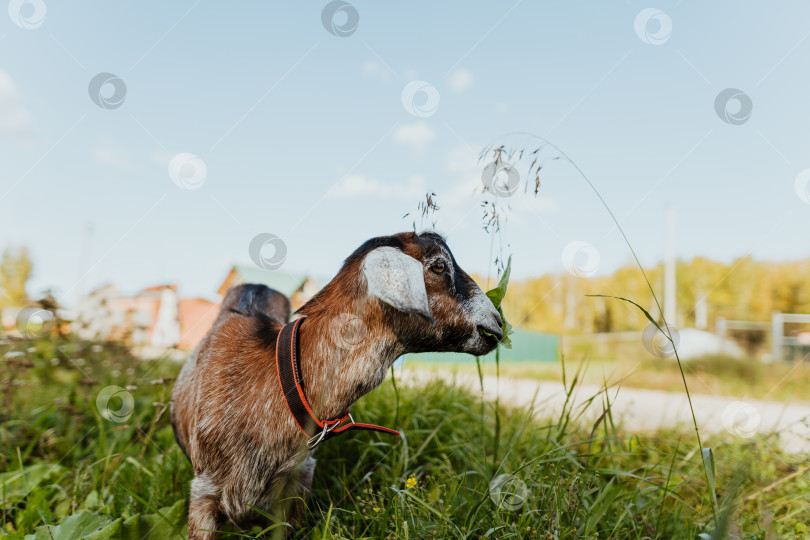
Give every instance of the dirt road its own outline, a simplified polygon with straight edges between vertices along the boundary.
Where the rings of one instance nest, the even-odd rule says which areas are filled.
[[[729,437],[749,438],[758,433],[779,433],[781,448],[790,453],[810,453],[810,405],[756,400],[739,400],[731,397],[693,394],[692,401],[701,434],[719,433]],[[677,393],[629,388],[609,389],[614,419],[622,422],[627,430],[652,431],[660,427],[683,426],[686,430],[692,431],[692,419],[685,393]],[[560,411],[565,400],[565,389],[561,383],[528,379],[513,379],[484,376],[484,394],[487,399],[493,399],[499,389],[501,403],[521,407],[533,405],[539,417],[552,417]],[[397,375],[405,383],[420,383],[435,377],[468,387],[476,392],[480,392],[480,384],[477,376],[442,372],[414,371],[407,368]],[[575,406],[580,407],[593,396],[602,392],[598,386],[583,385],[578,388],[574,400]],[[605,396],[600,396],[585,411],[584,418],[594,420],[603,412],[602,405]]]

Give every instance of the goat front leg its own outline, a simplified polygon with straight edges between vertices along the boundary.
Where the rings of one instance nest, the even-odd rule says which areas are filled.
[[[306,504],[312,484],[316,462],[315,458],[307,457],[305,460],[291,476],[287,482],[287,487],[283,490],[281,499],[277,502],[274,514],[279,519],[288,523],[297,528],[304,524]]]
[[[299,475],[299,495],[300,499],[296,501],[296,504],[292,513],[290,521],[294,526],[298,526],[304,523],[305,519],[305,514],[306,504],[308,500],[317,461],[312,457],[308,457],[302,466]]]
[[[225,522],[221,509],[219,492],[214,489],[209,479],[204,474],[195,476],[191,483],[191,491],[188,524],[188,530],[189,540],[215,540],[219,538]]]

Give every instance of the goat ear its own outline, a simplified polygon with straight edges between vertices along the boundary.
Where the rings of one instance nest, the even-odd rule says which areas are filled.
[[[427,318],[432,324],[435,322],[430,313],[427,295],[424,280],[422,263],[393,247],[380,247],[369,252],[364,259],[362,269],[368,285],[368,294],[402,311],[417,313]]]

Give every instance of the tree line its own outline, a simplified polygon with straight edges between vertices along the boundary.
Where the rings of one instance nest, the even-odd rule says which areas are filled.
[[[750,257],[740,257],[728,265],[704,257],[696,257],[690,260],[678,260],[676,266],[677,316],[675,321],[668,321],[678,327],[696,327],[714,331],[717,318],[767,322],[773,311],[788,313],[810,313],[810,259],[780,263],[757,261]],[[639,303],[655,317],[660,317],[660,313],[647,284],[636,266],[629,263],[609,275],[584,278],[565,273],[546,274],[539,277],[510,283],[504,306],[505,312],[514,325],[531,330],[568,334],[643,330],[647,323],[645,316],[634,306],[617,300],[588,296],[598,294],[624,297]],[[26,305],[30,300],[26,286],[34,268],[28,249],[24,246],[5,248],[0,259],[0,308]],[[664,266],[660,264],[645,270],[659,301],[663,304]]]
[[[810,313],[810,258],[799,261],[779,263],[756,261],[750,257],[740,257],[728,265],[703,257],[696,257],[690,260],[679,260],[676,265],[677,298],[676,321],[667,321],[677,327],[697,327],[713,331],[718,317],[734,320],[769,321],[773,311],[788,313]],[[584,278],[566,274],[547,274],[540,277],[512,283],[504,304],[506,314],[516,326],[538,331],[569,334],[642,330],[648,322],[644,314],[632,305],[617,300],[587,296],[597,294],[617,296],[633,300],[660,319],[660,312],[649,288],[638,268],[628,263],[610,275]],[[663,308],[664,264],[645,270]]]

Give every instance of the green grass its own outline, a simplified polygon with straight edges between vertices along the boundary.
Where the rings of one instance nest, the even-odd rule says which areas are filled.
[[[783,454],[775,435],[727,442],[725,438],[703,441],[714,450],[720,511],[719,532],[715,527],[701,458],[692,434],[675,432],[635,433],[630,426],[614,425],[608,411],[594,427],[577,420],[581,411],[568,408],[556,418],[496,406],[459,387],[437,382],[422,388],[395,386],[389,380],[353,408],[354,417],[403,430],[402,440],[364,432],[347,435],[322,445],[315,456],[319,459],[305,525],[288,536],[300,538],[696,538],[702,533],[722,537],[723,528],[740,538],[809,538],[806,525],[810,523],[810,474],[807,457]],[[2,397],[0,441],[0,530],[11,538],[149,538],[173,538],[184,533],[190,466],[173,440],[167,409],[171,380],[180,367],[172,362],[138,362],[124,349],[113,345],[44,341],[0,344],[0,390]],[[104,418],[96,406],[100,390],[110,385],[133,386],[134,409],[124,423]],[[502,474],[517,492],[490,493],[491,481]],[[260,538],[261,526],[239,532],[229,526],[226,538]],[[116,412],[128,403],[113,396],[106,408]],[[285,525],[269,525],[264,537],[278,537]],[[591,406],[603,410],[605,393],[595,396]],[[568,381],[568,388],[579,384],[580,377]]]

